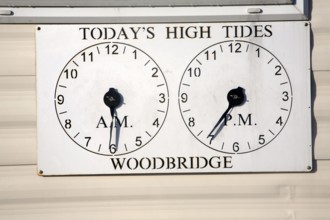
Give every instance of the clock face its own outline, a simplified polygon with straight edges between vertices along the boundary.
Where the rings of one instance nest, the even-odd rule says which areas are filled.
[[[55,88],[54,103],[58,119],[63,129],[70,139],[82,148],[96,154],[107,155],[123,155],[137,150],[148,144],[157,134],[165,121],[169,104],[167,84],[161,69],[151,57],[140,49],[129,44],[116,42],[103,42],[86,48],[76,54],[64,67],[60,74]]]
[[[293,99],[291,83],[285,68],[275,56],[265,48],[257,44],[245,41],[236,40],[217,43],[203,50],[194,57],[185,70],[181,80],[178,96],[181,114],[186,126],[194,137],[200,142],[213,150],[230,154],[241,154],[251,152],[266,146],[278,136],[289,120]]]

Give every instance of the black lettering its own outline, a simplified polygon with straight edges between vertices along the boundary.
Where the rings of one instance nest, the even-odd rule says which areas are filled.
[[[139,33],[143,32],[140,30],[146,31],[146,38],[151,39],[155,38],[154,27],[130,27],[125,29],[124,27],[123,27],[119,29],[115,29],[111,27],[96,27],[94,28],[82,27],[78,30],[82,32],[82,40],[94,39],[95,40],[111,40],[116,38],[117,39],[138,39],[140,34]],[[173,33],[177,34],[177,29],[178,28],[174,27]],[[181,34],[184,35],[184,33],[181,29]]]
[[[250,37],[252,35],[253,31],[253,29],[249,26],[244,26],[242,29],[242,36],[245,37]]]
[[[102,36],[102,30],[99,28],[93,28],[90,33],[92,38],[96,40],[99,40]]]
[[[233,26],[234,30],[234,38],[243,37],[242,34],[243,36],[243,28],[242,27],[244,26]],[[240,33],[241,36],[239,36]]]
[[[196,167],[194,168],[198,169],[199,167],[199,157],[196,157]]]
[[[221,166],[221,158],[219,156],[215,156],[211,158],[210,157],[209,163],[210,167],[217,169],[215,168],[220,168]],[[215,160],[216,158],[216,161],[214,165],[213,160]]]
[[[141,28],[142,27],[138,27],[136,31],[134,28],[135,27],[130,27],[130,28],[134,35],[133,39],[137,39],[137,35]]]
[[[165,169],[163,170],[182,169],[203,169],[207,167],[214,169],[225,168],[233,168],[232,160],[232,156],[214,156],[210,158],[202,157],[163,157],[165,158],[158,157],[154,157],[150,158],[146,157],[140,158],[140,159],[132,157],[127,159],[128,158],[110,158],[112,167],[116,170],[122,170],[126,167],[130,170],[135,170],[139,169],[144,170],[149,170],[151,169],[156,170]]]
[[[149,27],[145,30],[147,30],[147,39],[153,39],[155,36],[154,31],[154,27]]]
[[[108,39],[107,32],[107,28],[105,26],[103,29],[104,35],[104,39],[103,37],[104,40]]]
[[[128,37],[124,28],[121,28],[121,29],[118,35],[117,39],[123,39],[121,36],[125,37],[124,38],[124,39],[128,39]]]
[[[254,25],[250,26],[246,25],[232,26],[224,25],[226,26],[222,26],[222,28],[225,32],[224,34],[226,39],[227,38],[247,38],[252,36],[257,38],[266,37],[271,37],[273,33],[272,32],[272,26],[270,25],[264,25],[266,26],[260,25]]]
[[[174,169],[175,167],[175,159],[172,157],[168,157],[166,158],[167,160],[167,169]]]
[[[202,39],[207,38],[211,38],[211,31],[210,26],[200,26],[200,38]],[[205,34],[206,36],[203,35]]]
[[[188,38],[193,39],[197,37],[197,33],[198,33],[195,26],[191,26],[187,28],[186,29],[185,34]],[[183,38],[185,37],[181,35],[181,38]],[[181,27],[182,29],[184,28],[182,27]],[[190,31],[191,30],[193,31]]]
[[[108,38],[106,39],[112,39],[116,36],[116,32],[115,29],[111,28],[107,28],[107,32],[106,30]],[[108,36],[108,35],[110,31],[111,34]]]
[[[234,37],[237,38],[238,36],[238,28],[243,26],[234,26]],[[241,33],[242,34],[243,34],[242,30]]]
[[[232,160],[231,161],[232,157],[230,156],[226,156],[222,157],[224,158],[224,168],[233,168],[233,165],[231,164]]]
[[[80,28],[78,29],[83,31],[83,36],[82,40],[87,40],[86,35],[86,30],[90,30],[90,28]]]
[[[97,128],[99,128],[100,125],[103,125],[103,128],[107,128],[106,122],[105,121],[103,117],[104,116],[101,116],[99,121],[96,127]]]
[[[173,28],[169,27],[166,27],[166,31],[167,35],[166,39],[177,39],[177,27],[171,27]]]
[[[149,158],[145,157],[141,159],[139,164],[141,168],[145,170],[150,168],[151,166],[151,160]],[[146,161],[146,163],[143,163],[143,161]],[[148,166],[145,166],[146,165]]]
[[[127,118],[129,116],[124,116],[121,122],[120,120],[116,115],[115,117],[116,120],[115,127],[122,127],[123,123],[124,125],[124,127],[127,128],[128,127]]]
[[[225,38],[230,38],[229,31],[229,29],[233,27],[234,26],[222,26],[222,29],[225,29],[226,33]]]
[[[204,165],[199,167],[201,169],[205,168],[206,166],[207,168],[208,163],[208,159],[204,157],[200,157],[198,158],[204,160]]]
[[[186,163],[186,158],[184,157],[178,157],[178,169],[182,169],[181,166],[185,168],[186,170],[187,168],[188,167],[184,164]]]
[[[263,37],[264,36],[263,31],[263,26],[261,25],[255,25],[254,29],[255,27],[255,37]]]
[[[183,39],[184,37],[183,32],[184,34],[184,27],[179,27],[180,29],[180,39]]]
[[[120,170],[122,169],[125,162],[126,158],[110,158],[113,166],[116,171],[118,167]]]
[[[182,26],[178,27],[166,27],[166,34],[167,32],[166,38],[169,39],[183,39],[187,38],[191,39],[202,38],[210,38],[211,36],[211,30],[210,26],[191,26],[187,27]]]
[[[153,160],[153,169],[160,169],[164,167],[165,162],[162,158],[158,157],[154,157]],[[157,161],[161,161],[161,165],[157,167]]]
[[[224,121],[224,125],[227,126],[228,124],[226,123],[232,119],[232,115],[231,114],[227,114]]]
[[[138,160],[135,158],[129,158],[127,162],[127,167],[132,170],[138,169],[137,168],[139,164]],[[135,166],[131,166],[131,161],[134,161],[135,162]]]
[[[240,36],[241,38],[244,37],[244,26],[240,26]]]
[[[245,120],[244,119],[242,115],[240,114],[238,114],[239,118],[239,125],[240,127],[243,123],[243,125],[246,125],[248,121],[248,125],[251,126],[252,125],[251,120],[251,114],[252,116],[251,112],[250,115],[249,113]],[[242,122],[242,124],[240,123]]]
[[[193,169],[198,168],[198,163],[197,161],[197,165],[195,168],[194,164],[195,165],[194,159],[198,159],[198,157],[189,157],[190,161],[190,169]]]
[[[271,37],[272,35],[273,34],[271,28],[272,30],[272,25],[265,25],[265,30],[266,32],[264,36],[267,37]]]

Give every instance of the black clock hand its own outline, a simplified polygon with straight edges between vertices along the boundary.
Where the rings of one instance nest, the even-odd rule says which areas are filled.
[[[211,137],[210,141],[210,145],[211,143],[215,137],[217,135],[212,133],[214,132],[214,131],[225,118],[230,110],[231,110],[232,106],[229,104],[228,108],[227,108],[218,121],[215,126],[214,126],[212,130],[207,137],[207,138]]]
[[[110,129],[110,133],[109,144],[110,152],[114,154],[117,149],[117,148],[116,144],[112,144],[112,134],[113,128],[115,124],[116,120],[116,107],[117,109],[120,105],[122,100],[121,96],[117,91],[116,89],[112,88],[111,87],[107,93],[105,93],[103,100],[106,106],[107,105],[110,109],[111,120]]]
[[[115,115],[113,116],[112,117],[110,127],[110,132],[109,145],[109,149],[111,153],[115,153],[117,151],[117,147],[116,144],[112,144],[112,132],[114,127],[115,121],[115,119],[116,115]],[[111,114],[111,109],[110,112]]]
[[[217,133],[213,134],[213,133],[220,124],[226,117],[231,109],[244,103],[245,99],[244,89],[240,87],[238,87],[238,88],[230,90],[227,95],[227,99],[229,103],[228,107],[222,115],[207,137],[207,138],[211,137],[210,141],[210,145],[211,143],[216,136]]]

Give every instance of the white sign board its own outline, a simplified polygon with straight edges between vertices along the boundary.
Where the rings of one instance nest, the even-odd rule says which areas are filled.
[[[42,25],[36,29],[37,61],[38,144],[38,164],[39,174],[46,175],[112,174],[191,173],[254,172],[303,172],[312,170],[312,159],[310,65],[310,24],[305,22],[263,22],[259,23],[208,23],[76,25]]]

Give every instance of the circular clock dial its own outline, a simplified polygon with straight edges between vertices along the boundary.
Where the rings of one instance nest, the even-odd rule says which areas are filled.
[[[55,107],[59,122],[66,133],[77,145],[93,153],[104,155],[120,155],[129,153],[141,148],[146,145],[157,135],[165,120],[168,108],[168,87],[162,71],[155,61],[147,54],[141,50],[131,45],[117,42],[106,42],[93,45],[84,49],[75,55],[65,66],[59,76],[55,91]]]
[[[236,154],[252,152],[265,146],[278,136],[284,127],[289,117],[292,105],[292,90],[289,77],[283,65],[271,52],[259,45],[249,42],[236,40],[217,43],[203,50],[190,62],[181,79],[178,97],[181,114],[186,125],[195,138],[209,148],[220,152]]]

